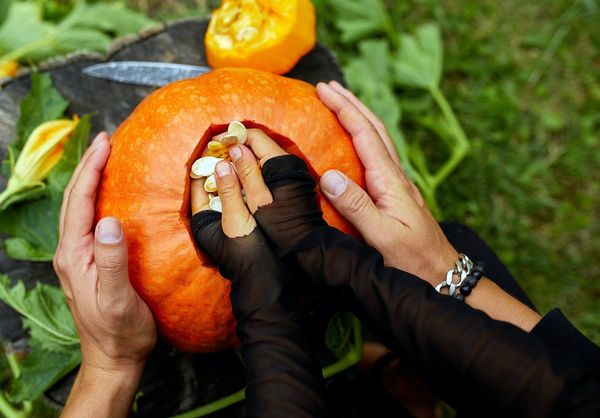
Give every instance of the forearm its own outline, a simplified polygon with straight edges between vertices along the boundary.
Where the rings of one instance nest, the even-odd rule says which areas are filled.
[[[322,398],[324,389],[321,369],[298,322],[292,319],[273,322],[272,318],[278,318],[276,312],[259,313],[251,319],[238,323],[238,335],[243,344],[241,349],[242,357],[246,366],[247,387],[246,393],[248,417],[259,417],[263,418],[285,416],[289,418],[315,418],[327,416],[326,409]]]
[[[559,416],[571,408],[570,391],[575,387],[585,387],[598,394],[598,379],[586,374],[585,368],[571,364],[569,356],[554,356],[539,340],[508,324],[492,320],[481,312],[470,308],[452,298],[440,295],[430,286],[419,278],[395,269],[384,267],[382,258],[375,250],[331,228],[321,228],[314,231],[292,250],[296,261],[307,274],[325,282],[330,286],[349,288],[357,300],[361,317],[398,352],[421,373],[448,402],[462,412],[477,413],[486,408],[494,411],[494,417],[509,414],[516,416]]]
[[[128,416],[143,370],[143,364],[132,366],[122,370],[109,370],[90,366],[83,362],[61,417],[66,418],[85,418],[89,417],[100,418],[116,418]]]
[[[541,319],[541,315],[536,312],[503,290],[491,280],[487,278],[482,278],[469,296],[465,300],[466,304],[485,313],[495,320],[507,322],[512,324],[527,332],[531,331]]]

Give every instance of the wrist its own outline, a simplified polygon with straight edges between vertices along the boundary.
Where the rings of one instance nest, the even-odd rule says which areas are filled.
[[[124,388],[131,387],[136,388],[144,368],[144,361],[138,362],[120,362],[100,364],[92,362],[89,362],[84,359],[79,372],[82,380],[89,384],[105,384],[109,383],[112,387]]]

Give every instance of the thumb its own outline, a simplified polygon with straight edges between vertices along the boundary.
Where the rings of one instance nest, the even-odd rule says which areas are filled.
[[[381,213],[369,196],[363,189],[342,173],[336,170],[330,170],[323,174],[320,180],[320,185],[322,190],[328,199],[340,214],[346,218],[361,234],[366,239],[378,230],[379,225],[381,225]]]
[[[116,218],[110,217],[105,217],[100,220],[96,226],[94,251],[96,268],[98,273],[98,290],[100,298],[104,302],[109,304],[129,295],[129,291],[131,288],[128,275],[128,258],[127,247],[123,231],[120,223]]]

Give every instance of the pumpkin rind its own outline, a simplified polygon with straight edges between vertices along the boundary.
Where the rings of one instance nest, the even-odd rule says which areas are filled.
[[[128,243],[130,281],[152,310],[163,336],[180,349],[195,352],[209,352],[236,346],[235,327],[229,299],[230,284],[203,253],[198,250],[189,231],[189,169],[192,161],[206,145],[213,128],[225,126],[233,119],[264,127],[277,135],[294,141],[296,147],[287,148],[301,154],[318,177],[328,169],[339,169],[364,188],[363,168],[353,148],[351,139],[332,113],[318,99],[314,87],[306,83],[257,70],[229,68],[214,71],[202,76],[170,84],[149,95],[116,131],[112,138],[112,151],[104,172],[97,202],[97,217],[114,216],[121,220]],[[338,214],[318,191],[325,218],[329,224],[355,235],[355,230]]]

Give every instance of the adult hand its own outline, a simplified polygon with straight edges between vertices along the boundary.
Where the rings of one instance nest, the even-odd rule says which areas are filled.
[[[336,209],[356,227],[367,242],[383,255],[385,264],[413,274],[425,280],[434,286],[441,282],[458,257],[458,253],[449,242],[426,206],[419,191],[403,172],[397,159],[389,135],[381,121],[349,91],[335,81],[328,84],[320,83],[317,87],[318,95],[327,107],[336,113],[340,122],[352,137],[354,147],[364,167],[367,187],[366,192],[341,172],[334,170],[325,173],[320,180],[321,189]],[[503,291],[490,280],[481,280],[476,290],[466,300],[469,305],[482,310],[494,318],[512,323],[528,331],[540,320],[539,315]]]
[[[325,173],[320,180],[321,189],[336,209],[356,227],[367,243],[374,247],[383,255],[385,264],[411,273],[435,285],[441,281],[457,259],[458,255],[427,208],[419,191],[403,172],[398,161],[388,133],[380,120],[350,92],[334,81],[329,84],[320,83],[317,87],[317,93],[325,105],[337,114],[339,121],[352,137],[354,147],[365,168],[367,192],[338,170],[332,170]]]
[[[55,270],[60,280],[81,341],[82,367],[68,402],[63,416],[126,416],[141,374],[145,360],[156,343],[156,330],[153,317],[148,307],[137,294],[129,282],[127,248],[125,237],[119,221],[109,217],[101,219],[93,230],[96,191],[110,152],[109,136],[101,132],[84,155],[65,191],[60,217],[60,239],[53,262]]]

